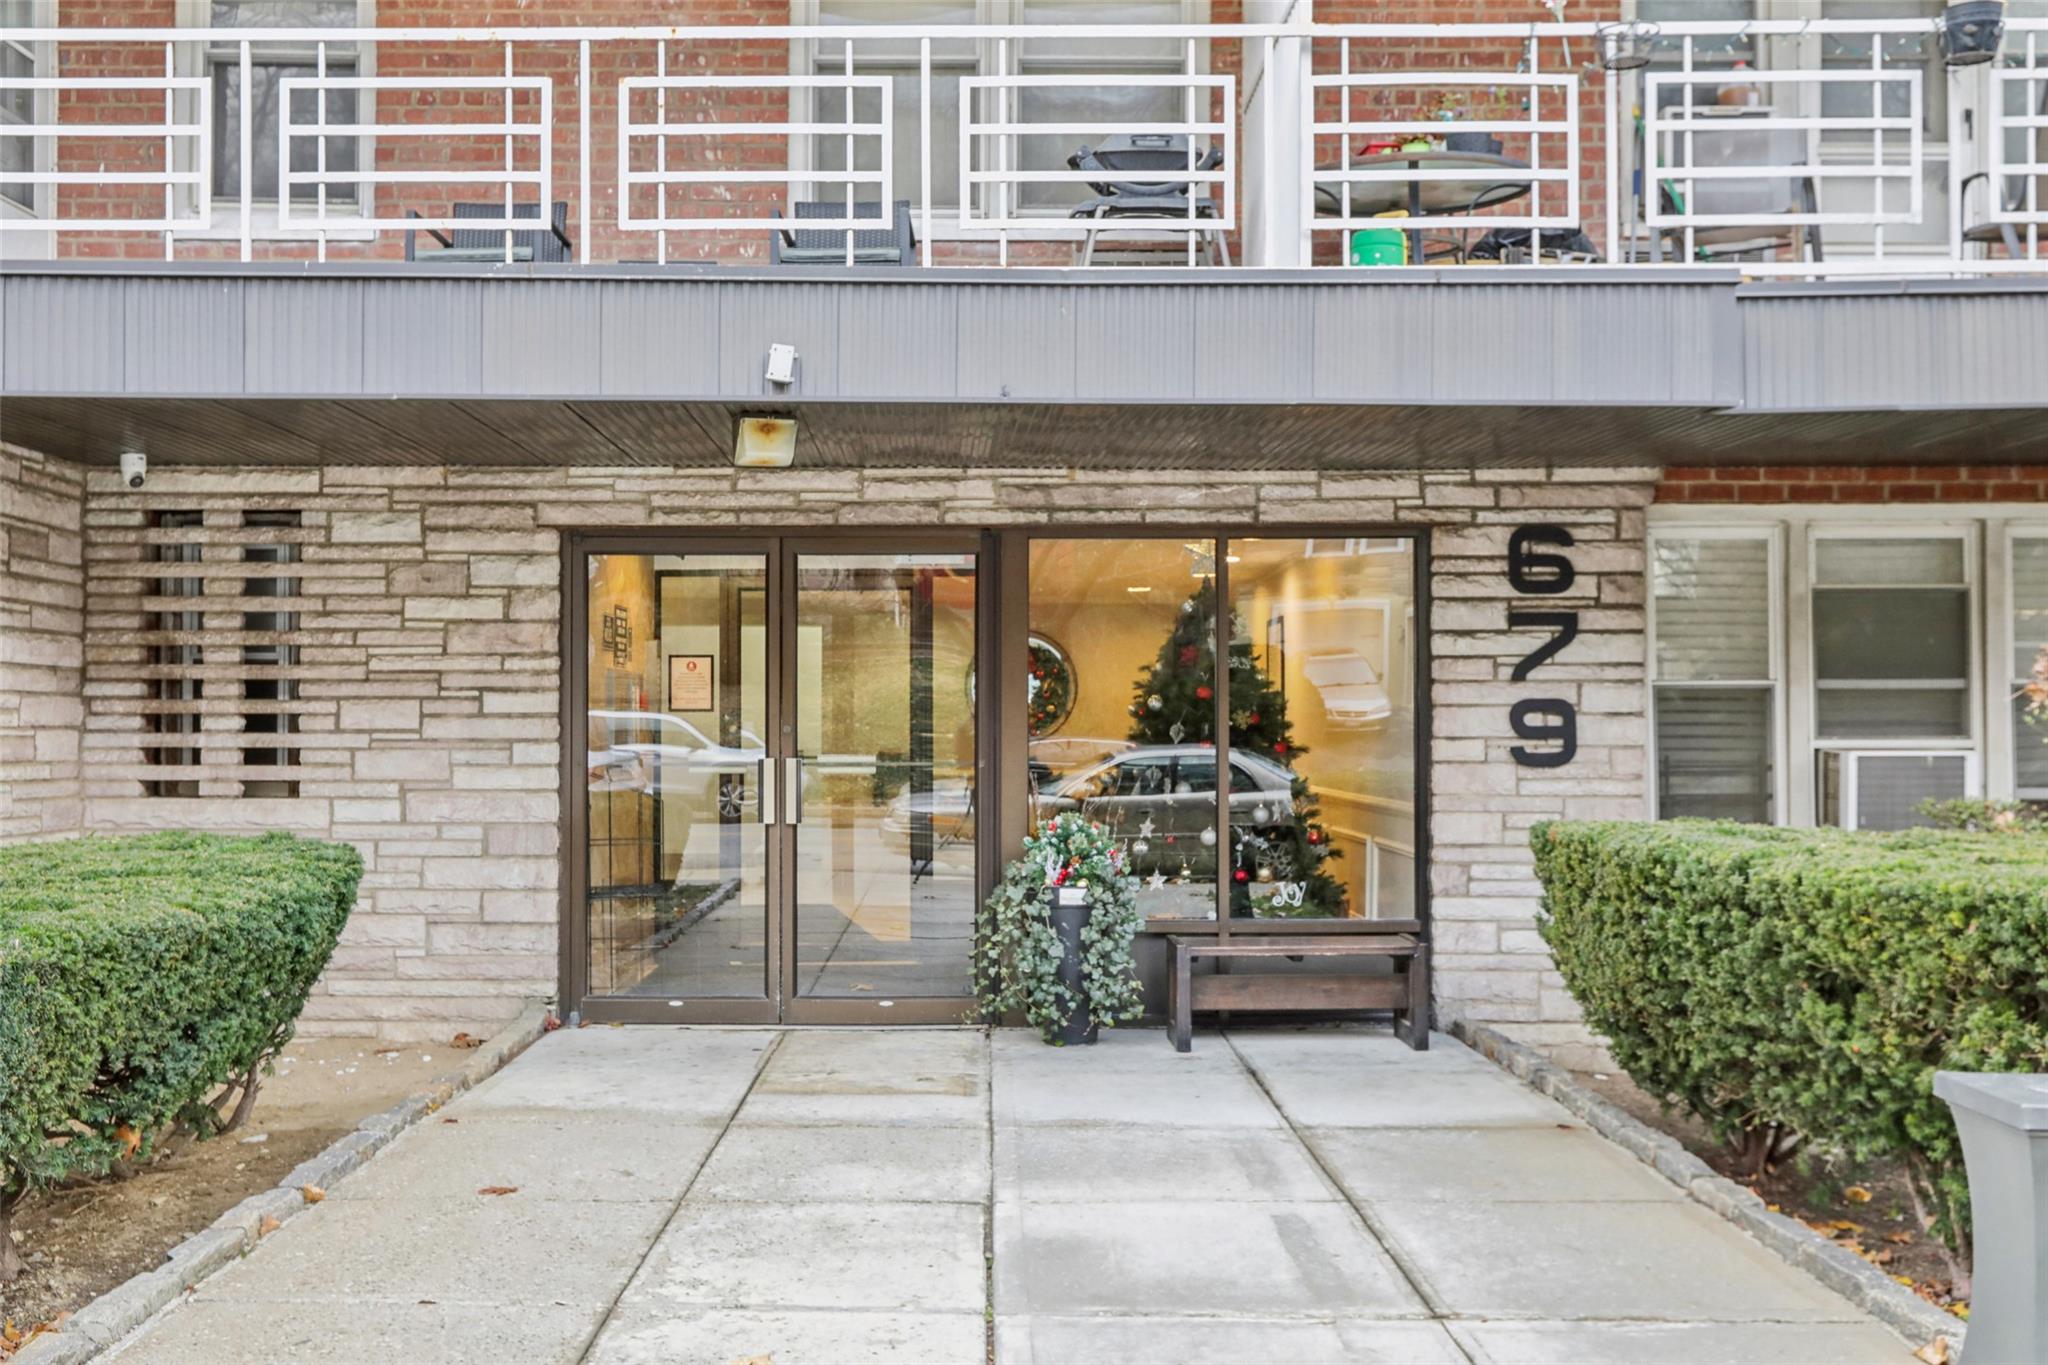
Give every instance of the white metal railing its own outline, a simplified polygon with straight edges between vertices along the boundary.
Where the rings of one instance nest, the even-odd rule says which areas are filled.
[[[502,232],[504,260],[514,260],[516,233],[545,227],[552,184],[552,80],[512,75],[509,51],[504,76],[445,76],[411,77],[340,76],[286,77],[279,81],[278,165],[279,169],[278,226],[283,232],[306,226],[315,234],[320,259],[326,259],[329,231],[328,204],[331,187],[355,186],[359,204],[381,186],[424,185],[502,187],[503,212],[495,217],[408,213],[404,228]],[[492,136],[502,139],[501,166],[488,168],[358,166],[345,168],[327,166],[328,142],[337,137],[461,139]],[[360,104],[354,122],[333,125],[326,116],[331,92],[364,92],[395,91],[441,94],[474,92],[499,98],[493,121],[415,122],[361,118]],[[313,186],[315,215],[310,221],[294,214],[296,186]],[[315,166],[308,170],[293,170],[295,145],[306,138],[315,141]],[[316,117],[308,124],[297,117],[295,95],[312,94]],[[515,101],[520,92],[531,92],[535,113],[529,121],[518,118]],[[515,218],[515,204],[539,202],[539,220]],[[533,139],[532,168],[520,169],[519,139]],[[242,132],[251,131],[251,121],[243,120]],[[532,188],[531,197],[521,194],[521,186]]]
[[[1669,270],[1726,258],[1757,275],[2048,273],[2048,19],[2012,18],[1996,63],[1944,68],[1931,19],[1317,24],[1299,16],[1272,24],[634,26],[333,29],[88,28],[11,30],[8,40],[47,56],[31,76],[0,76],[0,94],[26,92],[37,109],[29,123],[0,121],[0,144],[34,151],[0,172],[0,191],[34,198],[27,215],[0,204],[0,234],[50,233],[61,256],[73,236],[157,236],[164,252],[259,258],[281,243],[387,257],[409,230],[484,231],[505,260],[566,201],[576,261],[695,258],[754,260],[770,232],[839,233],[848,264],[862,234],[893,231],[908,198],[920,264],[1069,263],[1102,230],[1130,232],[1141,255],[1200,265],[1205,243],[1259,268],[1343,261],[1360,230],[1428,231],[1460,258],[1491,235],[1511,261],[1556,260],[1551,234],[1586,238],[1575,255]],[[1186,164],[1113,173],[1067,162],[1070,151],[1116,137],[1158,139]],[[215,99],[254,110],[257,66],[283,63],[276,123],[240,120],[238,145],[221,144]],[[1130,217],[1074,218],[1076,202],[1105,181],[1146,186]],[[255,152],[275,137],[276,202],[259,202]]]

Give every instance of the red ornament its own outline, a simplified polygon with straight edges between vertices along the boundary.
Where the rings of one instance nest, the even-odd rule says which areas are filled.
[[[1276,742],[1273,746],[1273,750],[1275,754],[1284,754],[1287,750],[1288,746],[1283,742]]]
[[[1237,868],[1234,873],[1234,881],[1242,883],[1249,881],[1249,874],[1244,868]]]
[[[1213,696],[1213,690],[1204,684],[1195,688],[1195,695],[1200,700],[1210,700]]]
[[[1258,713],[1250,713],[1247,717],[1247,726],[1256,726],[1260,724],[1261,720]]]
[[[1319,844],[1322,839],[1322,833],[1318,828],[1312,827],[1307,831],[1306,838],[1310,844]]]
[[[1192,666],[1197,660],[1197,648],[1192,645],[1183,645],[1179,652],[1179,663],[1183,666]]]

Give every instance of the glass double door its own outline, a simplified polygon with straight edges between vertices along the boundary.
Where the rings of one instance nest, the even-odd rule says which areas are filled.
[[[744,1022],[927,1022],[958,1019],[970,995],[974,912],[982,890],[976,680],[981,641],[977,539],[716,539],[612,550],[596,539],[579,551],[587,577],[583,673],[571,704],[584,712],[581,842],[585,1014],[593,1018]]]

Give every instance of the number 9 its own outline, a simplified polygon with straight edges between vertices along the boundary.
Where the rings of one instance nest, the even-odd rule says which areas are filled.
[[[1561,699],[1543,699],[1520,700],[1511,707],[1510,722],[1515,734],[1522,739],[1542,743],[1554,743],[1559,747],[1549,750],[1531,750],[1519,745],[1511,747],[1510,753],[1518,765],[1537,768],[1561,767],[1570,762],[1575,755],[1577,746],[1576,711],[1572,704]]]

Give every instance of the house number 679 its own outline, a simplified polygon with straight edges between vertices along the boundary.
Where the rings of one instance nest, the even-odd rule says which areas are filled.
[[[1575,542],[1570,532],[1559,525],[1540,524],[1517,527],[1509,541],[1506,571],[1511,588],[1520,595],[1545,596],[1567,593],[1575,582],[1575,569],[1566,555],[1536,546],[1570,548]],[[1563,698],[1533,698],[1516,701],[1510,709],[1510,724],[1518,738],[1551,747],[1513,746],[1509,752],[1519,766],[1538,768],[1562,767],[1574,758],[1577,745],[1576,709]],[[1522,658],[1511,672],[1511,682],[1525,682],[1536,669],[1552,659],[1577,637],[1578,613],[1572,610],[1522,610],[1511,607],[1508,613],[1509,630],[1548,630],[1553,634]]]

